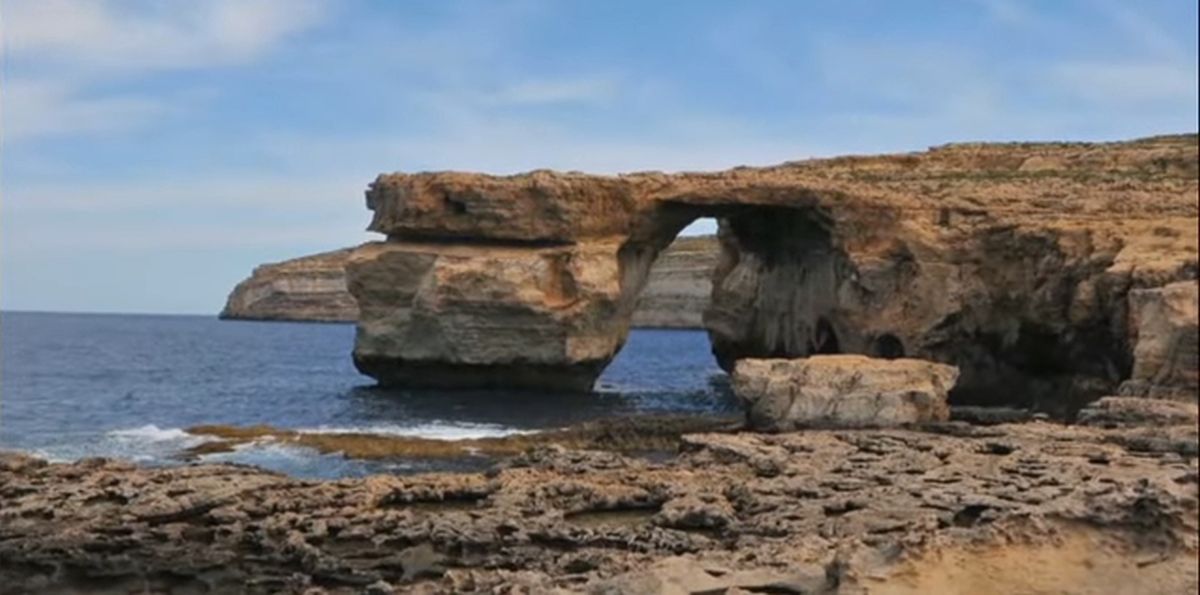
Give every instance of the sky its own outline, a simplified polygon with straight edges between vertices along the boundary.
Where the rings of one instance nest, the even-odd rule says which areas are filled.
[[[549,0],[427,1],[315,0],[0,0],[0,309],[215,314],[233,285],[257,265],[379,238],[367,232],[363,189],[380,172],[452,169],[505,173],[544,168],[610,173],[634,170],[703,170],[842,154],[909,151],[953,141],[1110,140],[1198,130],[1197,3],[1193,0],[961,0],[723,1]]]

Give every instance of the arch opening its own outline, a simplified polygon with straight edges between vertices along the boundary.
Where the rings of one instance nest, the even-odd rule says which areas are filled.
[[[646,289],[649,271],[665,247],[689,231],[714,229],[719,252],[712,266],[711,279],[702,321],[718,364],[728,372],[738,358],[750,357],[804,357],[809,355],[841,353],[846,349],[847,331],[836,310],[838,286],[846,275],[845,254],[834,246],[831,219],[817,209],[762,205],[732,204],[696,205],[666,203],[619,248],[622,289],[621,307],[630,313]]]

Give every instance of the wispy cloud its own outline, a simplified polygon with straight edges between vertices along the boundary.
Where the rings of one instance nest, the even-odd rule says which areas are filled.
[[[216,0],[150,5],[122,0],[6,0],[0,22],[3,56],[12,73],[3,84],[3,133],[6,144],[52,136],[85,135],[133,129],[146,124],[175,109],[159,96],[105,90],[116,80],[133,80],[152,73],[243,64],[259,58],[287,37],[317,24],[326,9],[325,0]]]
[[[607,103],[615,99],[620,91],[620,85],[616,77],[595,76],[586,78],[543,79],[521,81],[504,87],[489,95],[486,101],[493,104],[526,106],[535,105],[572,104],[598,104]]]
[[[1175,60],[1186,59],[1189,54],[1195,57],[1195,47],[1188,48],[1186,44],[1177,39],[1165,27],[1146,14],[1144,5],[1138,10],[1139,3],[1133,3],[1116,0],[1092,0],[1091,6],[1107,19],[1117,30],[1139,50],[1148,51],[1160,58]]]
[[[160,98],[146,95],[126,94],[91,95],[66,83],[49,80],[18,80],[6,81],[3,87],[3,139],[10,144],[33,138],[62,135],[85,135],[131,129],[142,126],[172,111],[172,106]]]
[[[982,8],[988,16],[997,22],[1002,24],[1019,27],[1028,27],[1036,24],[1038,20],[1032,11],[1021,0],[974,0],[974,2]]]
[[[242,63],[257,58],[287,36],[318,23],[326,5],[321,0],[211,0],[150,5],[122,0],[7,0],[4,6],[4,26],[5,52],[10,59],[36,55],[39,61],[81,74],[85,71],[109,73],[135,73],[155,70],[205,67]]]
[[[254,175],[209,171],[198,175],[166,171],[167,176],[103,182],[75,180],[20,186],[10,191],[3,206],[5,211],[20,215],[39,213],[84,214],[114,214],[124,211],[169,210],[203,210],[216,213],[255,209],[279,209],[282,216],[289,210],[332,210],[339,207],[353,213],[363,208],[363,192],[369,180],[335,175],[330,170],[317,168],[308,176],[286,175]]]
[[[1195,104],[1198,99],[1198,77],[1196,67],[1177,63],[1163,62],[1064,62],[1050,66],[1042,83],[1054,88],[1074,99],[1100,105],[1133,106],[1144,103]]]

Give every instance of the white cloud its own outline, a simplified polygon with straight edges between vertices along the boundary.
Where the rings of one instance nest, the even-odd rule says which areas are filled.
[[[1136,8],[1140,3],[1115,0],[1094,0],[1094,8],[1105,17],[1127,38],[1143,49],[1161,58],[1176,60],[1186,58],[1189,53],[1186,46],[1173,37],[1168,31],[1144,13],[1144,4],[1142,12]],[[1191,54],[1195,56],[1193,47]]]
[[[329,209],[360,213],[365,228],[366,220],[363,193],[370,179],[355,179],[321,170],[309,176],[259,176],[231,175],[208,171],[201,176],[185,175],[152,178],[113,182],[91,182],[80,180],[6,188],[3,206],[5,211],[22,215],[39,213],[110,214],[125,211],[156,209],[204,210],[216,214],[237,209],[278,208],[285,214],[291,209],[296,211]]]
[[[136,3],[125,0],[6,0],[3,27],[5,51],[9,59],[32,57],[39,61],[77,70],[76,74],[99,71],[134,73],[154,70],[189,68],[242,63],[259,57],[284,38],[315,25],[322,15],[324,4],[317,0],[209,0],[193,2]]]
[[[243,64],[258,59],[288,36],[317,24],[324,11],[324,0],[214,0],[161,3],[138,3],[125,0],[6,0],[0,27],[4,61],[21,75],[7,77],[2,86],[5,143],[50,136],[79,135],[125,130],[144,125],[174,109],[165,98],[97,90],[115,80],[133,79],[153,72]]]
[[[164,227],[126,223],[101,227],[85,227],[68,234],[49,234],[27,227],[13,228],[4,244],[20,248],[23,254],[35,258],[43,255],[66,254],[79,251],[113,250],[139,252],[166,250],[226,250],[234,248],[289,246],[308,246],[314,251],[322,249],[351,246],[364,241],[381,239],[363,232],[360,222],[343,217],[336,220],[313,224],[266,227],[249,223],[231,224],[193,224]]]
[[[1127,105],[1156,102],[1196,103],[1198,80],[1196,66],[1188,67],[1177,63],[1155,62],[1066,62],[1049,67],[1046,83],[1075,98],[1103,105]]]
[[[589,104],[606,103],[616,98],[620,90],[618,82],[614,77],[596,77],[586,78],[529,80],[505,87],[490,96],[489,102],[504,105],[541,105],[566,103]]]
[[[85,96],[82,91],[64,83],[52,81],[12,80],[4,84],[0,118],[3,122],[2,134],[6,144],[33,138],[68,134],[82,135],[137,128],[171,111],[172,107],[160,98],[134,95]]]

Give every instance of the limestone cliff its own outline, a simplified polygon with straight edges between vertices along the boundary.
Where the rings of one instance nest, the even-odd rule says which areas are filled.
[[[326,322],[352,322],[358,319],[358,306],[346,288],[345,265],[353,249],[348,248],[255,267],[251,276],[237,285],[231,293],[220,316],[227,319],[311,321]],[[662,328],[703,328],[702,316],[711,292],[711,279],[719,249],[714,236],[679,237],[660,255],[652,267],[647,284],[634,311],[632,326]]]
[[[652,263],[681,229],[700,216],[720,219],[721,257],[715,272],[713,298],[704,317],[718,361],[727,369],[742,357],[792,357],[837,352],[924,358],[956,365],[962,373],[952,398],[960,402],[1021,404],[1070,409],[1116,389],[1136,368],[1128,298],[1131,290],[1150,289],[1181,281],[1194,292],[1197,269],[1197,136],[1182,135],[1111,143],[957,144],[911,154],[823,159],[713,173],[601,175],[539,171],[506,177],[453,172],[381,175],[366,192],[372,230],[388,237],[357,250],[348,261],[349,286],[362,309],[354,355],[359,369],[384,383],[462,386],[529,386],[585,390],[622,345]]]
[[[703,328],[703,313],[708,304],[712,288],[712,276],[719,254],[719,247],[715,237],[711,236],[678,237],[660,254],[651,267],[645,287],[639,296],[632,317],[632,326],[637,327],[682,328]]]
[[[346,289],[344,266],[353,248],[346,248],[256,267],[250,276],[234,287],[219,317],[229,319],[314,321],[323,322],[343,322],[357,320],[358,306]]]

